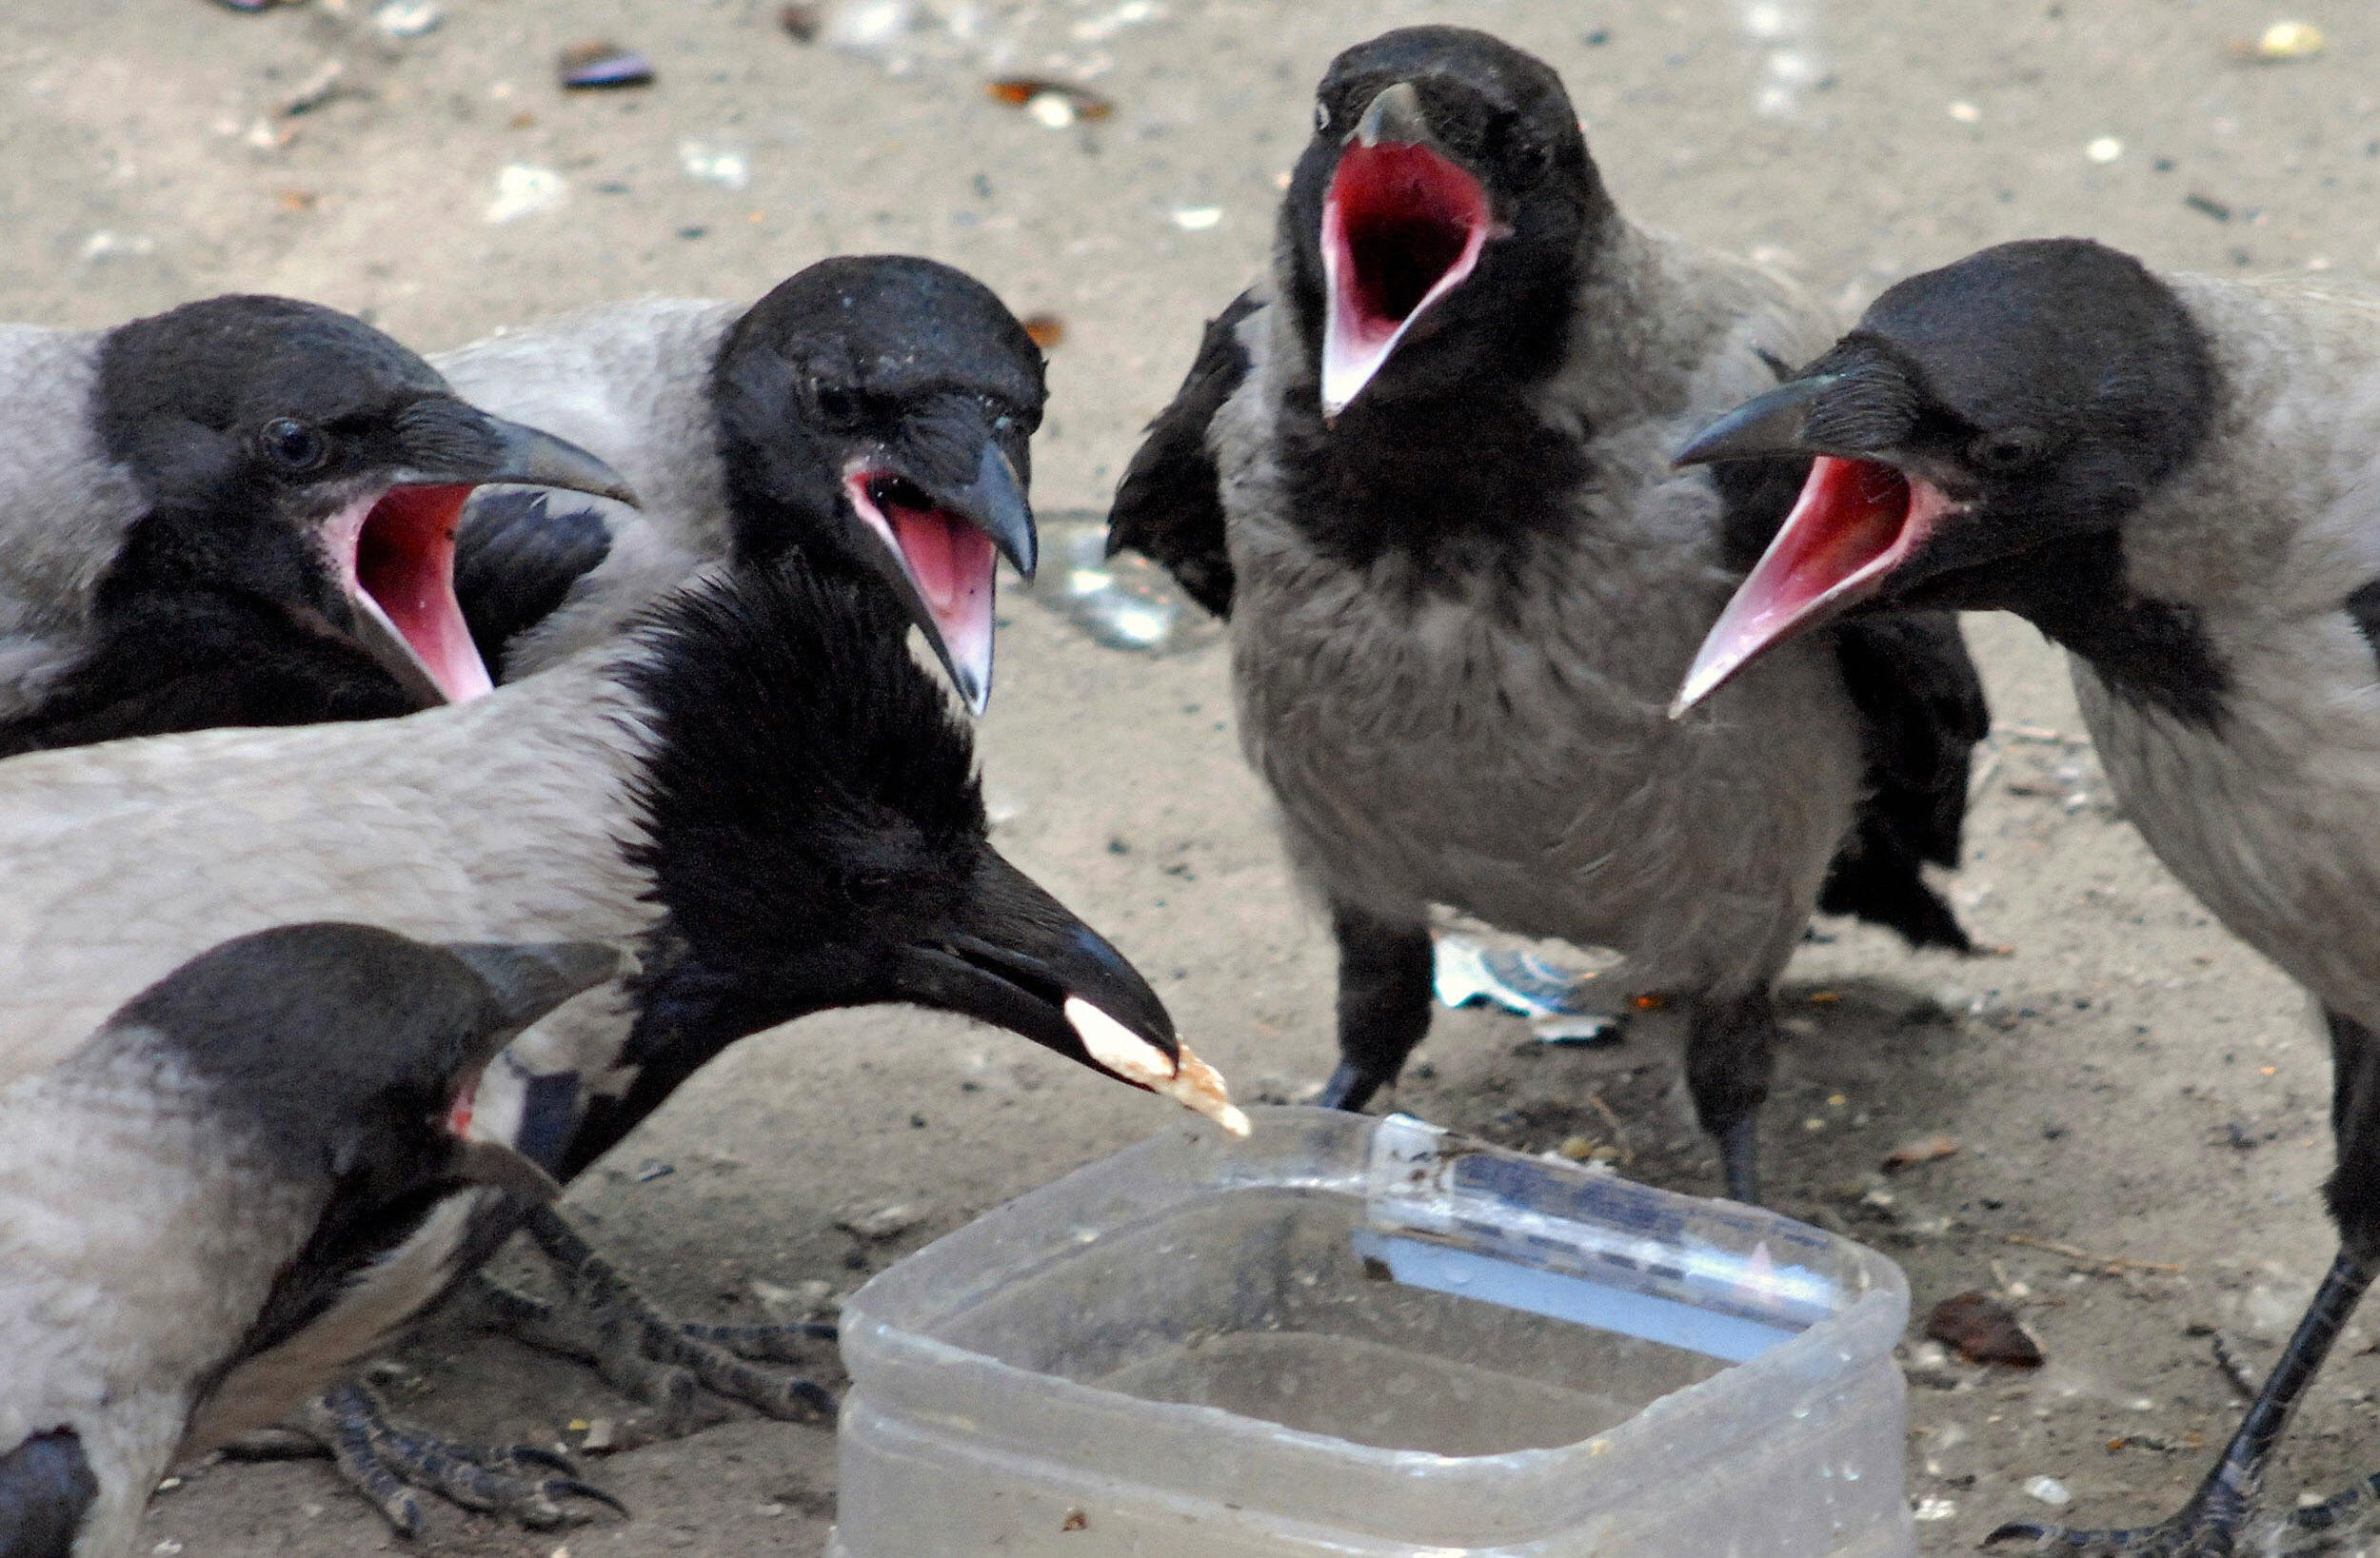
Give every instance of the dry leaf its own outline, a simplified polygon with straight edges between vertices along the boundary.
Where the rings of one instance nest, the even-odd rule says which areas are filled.
[[[1941,1301],[1929,1314],[1925,1334],[1951,1347],[1972,1362],[2037,1369],[2045,1361],[2043,1351],[2004,1304],[1982,1291],[1968,1291]]]

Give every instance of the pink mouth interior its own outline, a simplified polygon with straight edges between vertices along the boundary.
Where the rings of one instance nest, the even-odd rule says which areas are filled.
[[[974,678],[978,691],[988,685],[994,623],[997,552],[991,539],[977,526],[932,504],[922,490],[902,477],[883,471],[860,470],[845,478],[855,508],[892,548],[920,595],[953,661]]]
[[[1733,596],[1702,645],[1673,707],[1677,713],[1705,698],[1768,647],[1870,595],[1920,545],[1951,504],[1939,490],[1881,463],[1816,457],[1798,500],[1760,561]]]
[[[1478,182],[1454,162],[1422,146],[1386,142],[1371,146],[1352,143],[1344,149],[1324,204],[1321,239],[1331,314],[1326,324],[1324,397],[1329,409],[1347,404],[1378,369],[1418,315],[1474,270],[1491,225],[1489,200]]]
[[[453,702],[463,702],[491,691],[490,677],[465,622],[453,590],[455,534],[462,508],[472,488],[466,484],[394,487],[370,506],[357,531],[352,564],[355,587],[380,610],[420,661],[434,683]]]

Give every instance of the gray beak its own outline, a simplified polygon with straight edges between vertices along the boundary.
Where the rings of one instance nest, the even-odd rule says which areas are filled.
[[[1409,82],[1398,82],[1374,96],[1348,138],[1367,148],[1386,144],[1433,146],[1437,144],[1416,88]]]
[[[405,414],[401,427],[406,448],[414,456],[408,467],[394,474],[391,485],[531,485],[576,491],[639,507],[639,500],[624,477],[600,458],[577,445],[538,429],[499,418],[450,396],[423,400]]]
[[[1791,382],[1749,401],[1718,419],[1690,440],[1676,455],[1674,464],[1679,466],[1760,458],[1795,458],[1815,452],[1804,442],[1812,409],[1843,380],[1840,374],[1819,374]]]
[[[982,530],[1004,558],[1028,581],[1034,577],[1038,561],[1038,540],[1032,511],[1022,483],[1008,458],[996,443],[985,443],[976,475],[968,484],[942,495],[945,506]]]

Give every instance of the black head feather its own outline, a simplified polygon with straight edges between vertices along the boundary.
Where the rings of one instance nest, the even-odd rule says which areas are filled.
[[[1281,214],[1282,292],[1309,369],[1287,382],[1278,422],[1295,519],[1319,548],[1359,565],[1392,549],[1417,553],[1420,587],[1529,567],[1527,537],[1565,533],[1573,522],[1571,497],[1587,473],[1575,437],[1549,427],[1529,396],[1566,362],[1580,286],[1616,219],[1558,75],[1542,61],[1482,31],[1419,26],[1389,32],[1338,55],[1318,89],[1315,135],[1298,163]],[[1422,310],[1354,400],[1326,421],[1319,398],[1330,305],[1323,251],[1324,208],[1369,109],[1393,89],[1403,89],[1418,132],[1486,193],[1491,222],[1472,272]],[[1370,247],[1351,237],[1350,259],[1377,251],[1393,279],[1404,229],[1389,222]],[[1438,271],[1448,254],[1433,252],[1423,271]]]
[[[1583,249],[1616,218],[1561,80],[1545,62],[1485,32],[1456,27],[1426,26],[1397,30],[1345,50],[1333,61],[1317,90],[1316,132],[1295,168],[1282,214],[1284,243],[1292,261],[1288,289],[1313,361],[1319,361],[1323,321],[1324,278],[1320,237],[1324,202],[1351,135],[1373,99],[1399,82],[1412,86],[1435,143],[1484,186],[1497,226],[1470,280],[1434,306],[1427,330],[1418,328],[1352,407],[1401,399],[1438,404],[1492,385],[1526,384],[1554,371],[1563,359]]]
[[[865,584],[788,556],[775,565],[744,568],[673,597],[632,632],[625,680],[650,710],[655,739],[639,798],[645,827],[632,857],[652,873],[670,933],[714,967],[781,967],[876,931],[894,940],[907,910],[924,924],[964,883],[987,830],[969,733],[945,695],[905,651],[902,625]]]
[[[878,255],[827,258],[782,283],[741,316],[723,340],[712,374],[741,557],[767,558],[788,545],[833,543],[836,552],[856,559],[867,543],[842,490],[843,472],[853,458],[870,447],[895,451],[917,463],[916,481],[962,485],[973,479],[982,441],[991,437],[1022,479],[1029,475],[1029,438],[1041,423],[1045,395],[1041,353],[997,295],[962,270],[914,256]]]

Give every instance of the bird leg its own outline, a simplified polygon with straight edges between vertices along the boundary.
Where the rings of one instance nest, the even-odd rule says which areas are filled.
[[[2325,1192],[2343,1244],[2286,1349],[2216,1463],[2181,1511],[2156,1526],[2134,1529],[2081,1530],[2026,1521],[2002,1525],[1985,1543],[2030,1539],[2035,1546],[2091,1554],[2139,1554],[2146,1558],[2227,1558],[2235,1551],[2253,1512],[2264,1472],[2295,1408],[2380,1269],[2380,1040],[2354,1019],[2326,1013],[2334,1056],[2333,1125],[2339,1163]],[[2309,1532],[2330,1529],[2380,1489],[2380,1478],[2372,1478],[2322,1504],[2292,1513],[2288,1524]]]
[[[664,1434],[675,1436],[696,1428],[700,1394],[704,1390],[745,1403],[772,1418],[816,1420],[832,1417],[836,1402],[824,1388],[789,1371],[758,1365],[800,1363],[805,1351],[835,1339],[835,1328],[826,1324],[707,1325],[680,1322],[645,1298],[551,1208],[538,1208],[528,1214],[524,1228],[563,1278],[564,1297],[550,1302],[483,1281],[483,1294],[503,1329],[532,1347],[587,1362],[612,1386],[662,1410]]]
[[[1405,1061],[1429,1029],[1433,993],[1433,943],[1427,926],[1381,919],[1341,903],[1333,905],[1333,930],[1339,953],[1338,1032],[1341,1059],[1317,1100],[1322,1108],[1362,1110],[1381,1088],[1394,1083]]]
[[[1685,1061],[1687,1083],[1701,1127],[1719,1142],[1728,1197],[1746,1204],[1759,1204],[1756,1116],[1769,1093],[1773,1075],[1776,1019],[1772,996],[1764,990],[1734,997],[1697,996],[1689,1003]]]
[[[424,1521],[413,1489],[423,1489],[464,1508],[502,1515],[532,1529],[550,1529],[573,1520],[562,1500],[594,1501],[625,1516],[625,1507],[605,1490],[579,1479],[567,1457],[532,1446],[487,1447],[454,1444],[390,1419],[382,1401],[361,1385],[346,1384],[329,1390],[302,1409],[291,1432],[268,1431],[227,1447],[227,1454],[245,1459],[275,1459],[301,1453],[329,1454],[344,1479],[364,1495],[401,1536],[419,1536]]]

